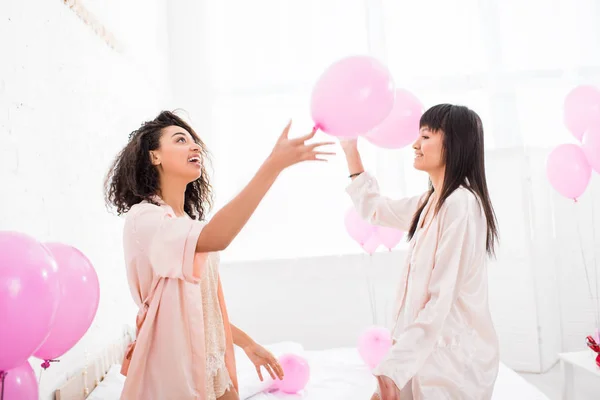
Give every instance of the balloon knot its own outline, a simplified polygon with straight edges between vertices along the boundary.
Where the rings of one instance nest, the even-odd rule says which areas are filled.
[[[48,359],[49,360],[44,360],[44,361],[41,365],[41,367],[45,370],[49,368],[51,364],[49,363],[56,362],[60,362],[60,360]]]

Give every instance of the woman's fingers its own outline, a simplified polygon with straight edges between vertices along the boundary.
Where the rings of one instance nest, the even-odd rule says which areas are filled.
[[[334,142],[316,142],[318,143],[313,143],[305,146],[307,149],[312,151],[313,150],[320,147],[325,146],[333,145],[336,143]]]
[[[262,370],[261,372],[261,367],[260,365],[256,365],[255,367],[258,375],[261,382],[263,381]]]
[[[274,373],[272,368],[270,364],[265,364],[264,366],[267,371],[270,375],[273,380],[277,379],[276,378],[276,374]]]
[[[316,129],[313,129],[311,132],[303,136],[293,139],[289,140],[294,144],[304,144],[304,142],[311,139],[315,136],[316,132]]]
[[[280,380],[283,379],[284,375],[284,373],[283,369],[279,363],[275,358],[272,359],[274,360],[270,363],[275,373]]]

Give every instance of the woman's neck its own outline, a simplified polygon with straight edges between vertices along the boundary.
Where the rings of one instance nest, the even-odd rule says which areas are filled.
[[[178,218],[185,215],[184,205],[185,203],[185,193],[187,185],[181,182],[178,182],[171,179],[165,179],[161,181],[160,186],[159,195],[164,202],[172,208]]]
[[[443,167],[442,169],[435,171],[429,172],[429,177],[435,193],[440,194],[443,187],[443,185],[445,174],[445,170]]]

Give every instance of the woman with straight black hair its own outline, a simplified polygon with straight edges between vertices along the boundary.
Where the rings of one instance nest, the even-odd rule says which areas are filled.
[[[487,188],[484,157],[484,135],[481,120],[475,112],[463,106],[440,104],[428,109],[421,118],[419,137],[413,145],[415,152],[414,167],[429,174],[429,190],[421,196],[396,200],[381,196],[375,177],[364,171],[356,141],[342,141],[352,182],[347,189],[359,214],[373,224],[405,230],[411,245],[399,286],[392,333],[393,347],[373,372],[378,382],[378,389],[371,400],[444,399],[482,400],[491,398],[499,366],[499,347],[488,304],[487,257],[493,255],[498,236],[496,219]]]

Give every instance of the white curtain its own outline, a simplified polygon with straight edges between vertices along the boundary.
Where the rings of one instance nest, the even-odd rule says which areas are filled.
[[[535,148],[537,162],[543,162],[545,150],[559,143],[573,141],[562,121],[562,103],[567,92],[579,83],[600,84],[600,3],[594,0],[420,0],[260,0],[251,2],[224,0],[206,2],[204,66],[211,80],[205,96],[210,96],[210,110],[202,124],[210,127],[210,143],[214,159],[217,208],[233,197],[248,181],[270,151],[287,120],[293,118],[292,136],[304,134],[312,128],[309,112],[310,91],[320,73],[333,61],[352,54],[371,54],[386,63],[393,73],[397,86],[410,90],[428,107],[443,102],[464,104],[478,112],[484,121],[490,184],[505,240],[503,251],[523,250],[522,232],[530,229],[522,198],[515,202],[510,190],[531,178],[529,153]],[[351,205],[343,189],[348,182],[343,155],[338,150],[338,156],[328,164],[306,164],[295,167],[283,174],[237,241],[223,256],[227,260],[286,258],[354,253],[363,251],[346,235],[343,224],[344,211]],[[391,196],[414,195],[426,188],[426,176],[412,169],[411,147],[396,151],[381,150],[364,141],[361,146],[367,168],[378,176],[383,190]],[[331,138],[321,134],[319,140]]]

